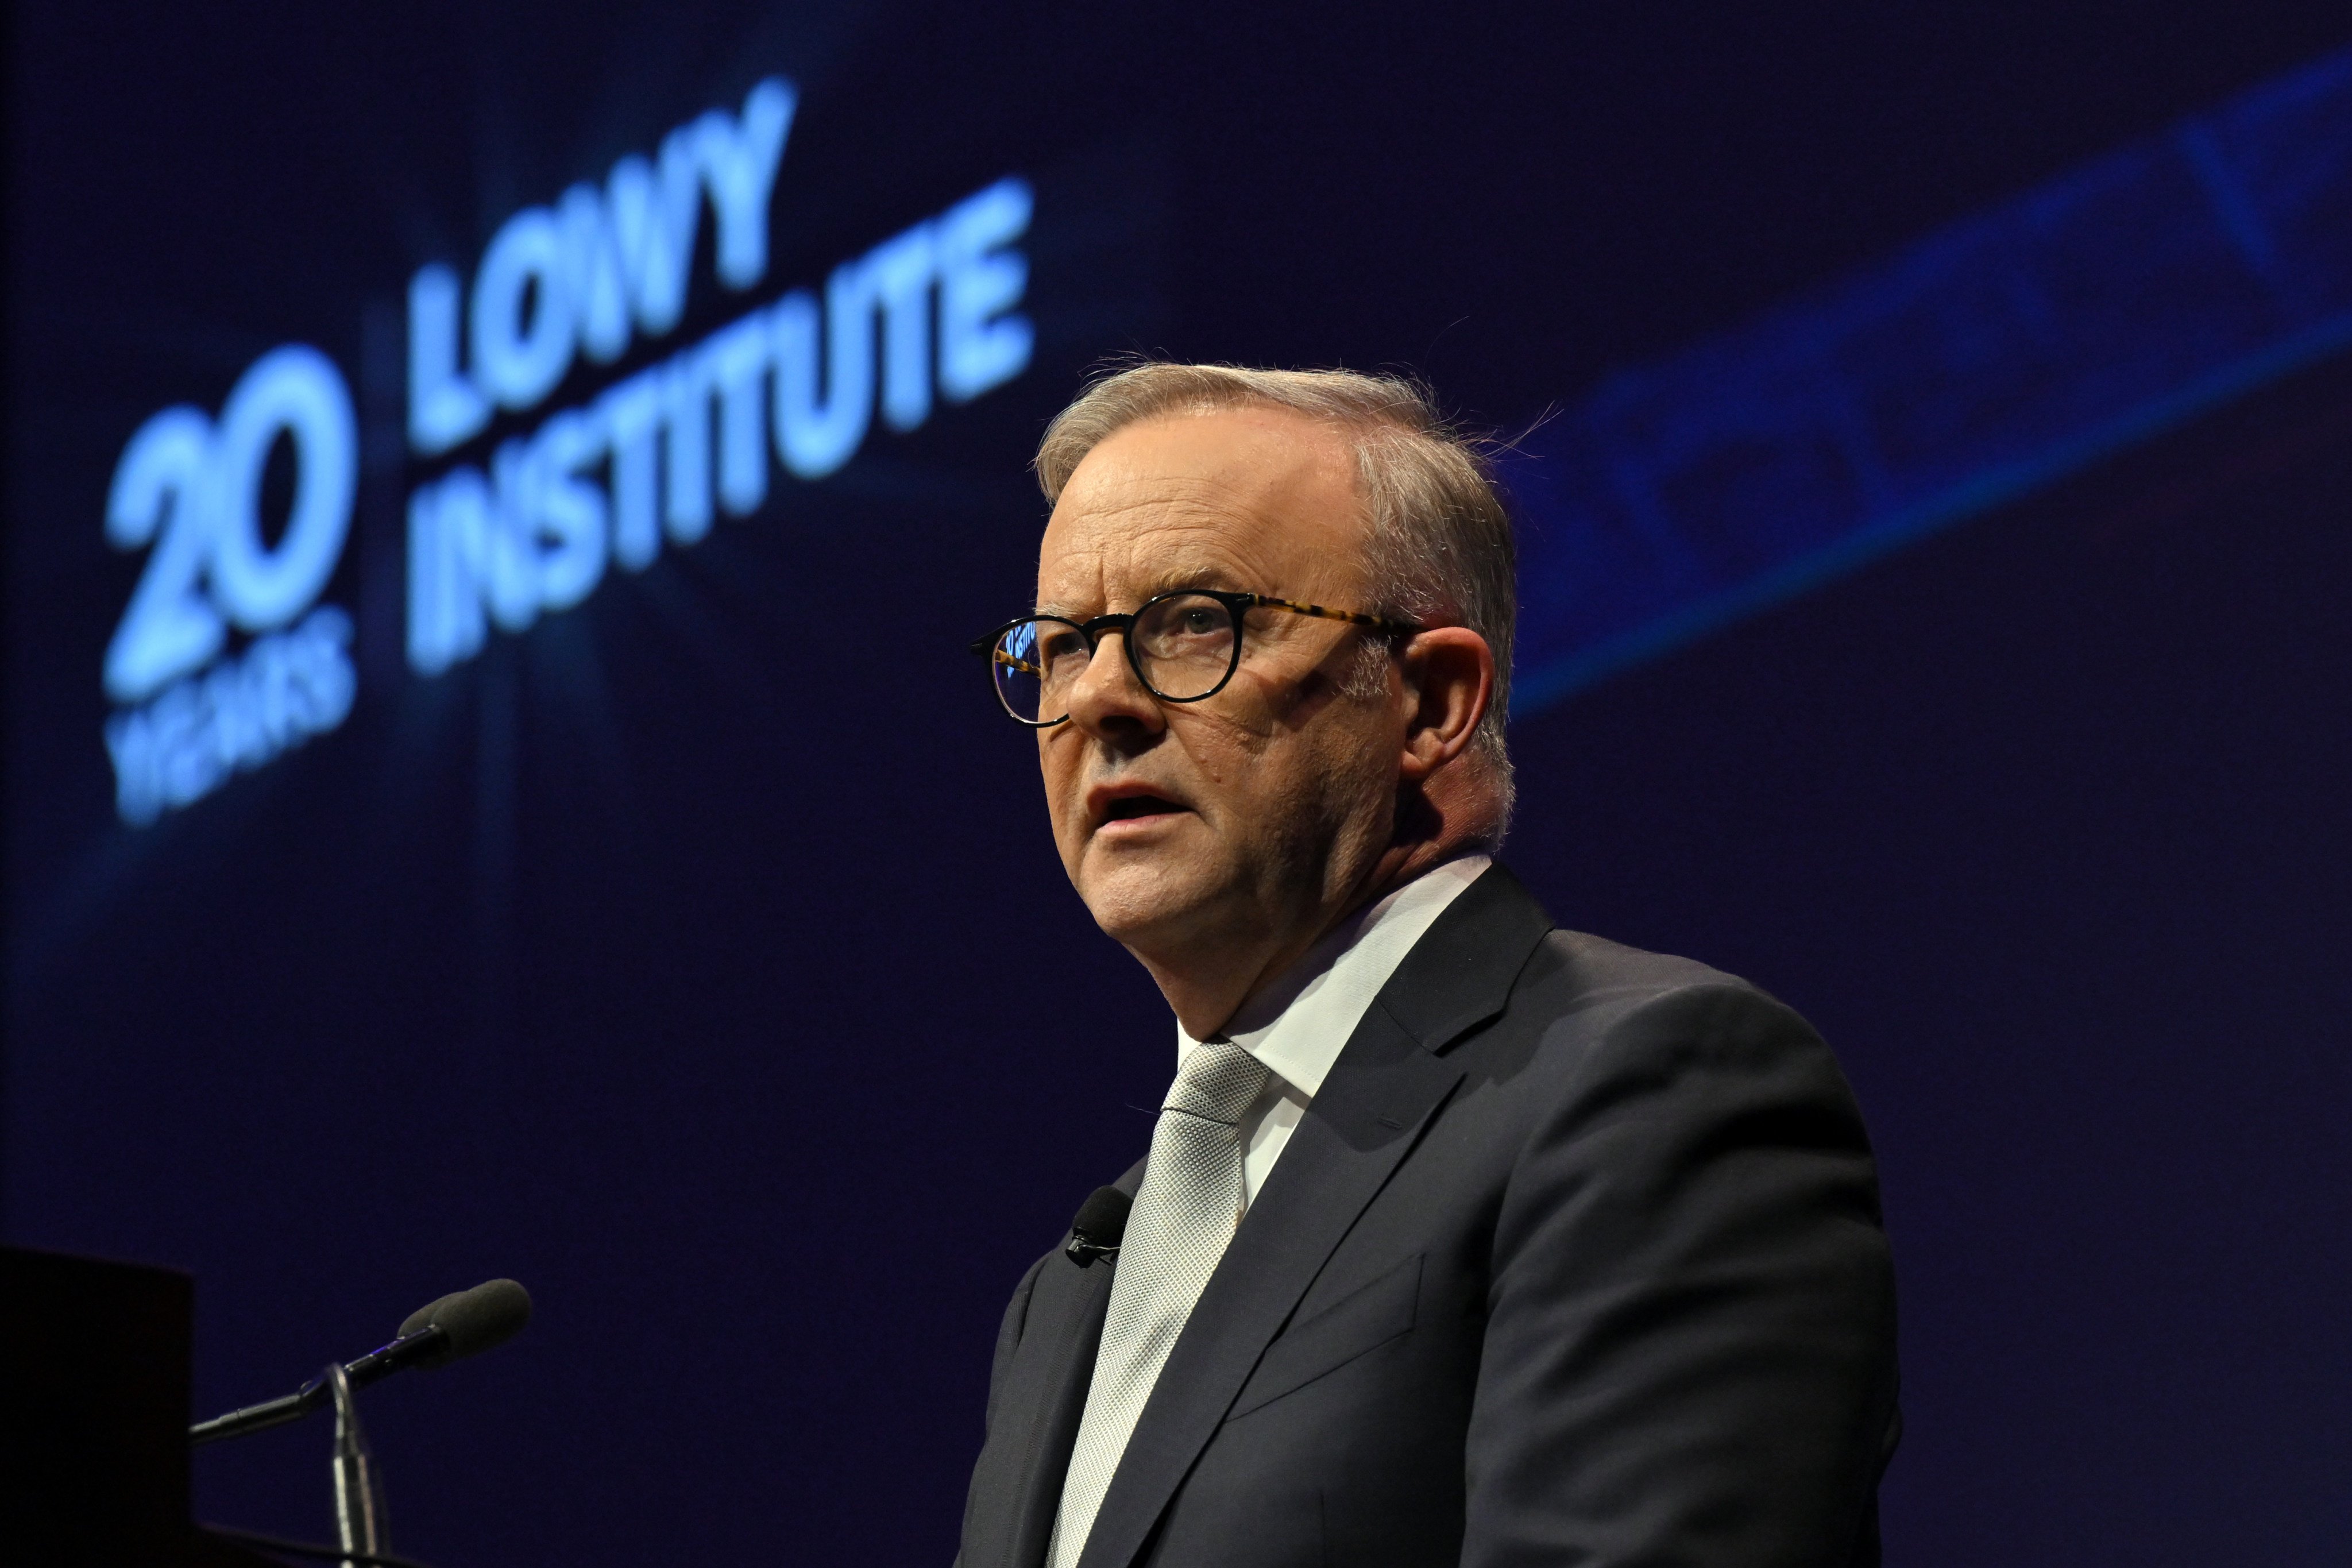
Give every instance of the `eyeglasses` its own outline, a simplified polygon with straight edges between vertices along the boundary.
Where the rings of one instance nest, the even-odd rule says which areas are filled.
[[[1131,614],[1104,615],[1082,622],[1052,616],[1024,616],[970,644],[971,653],[989,659],[997,694],[1009,715],[1024,725],[1048,729],[1068,718],[1071,692],[1092,662],[1100,637],[1108,631],[1122,633],[1128,660],[1144,689],[1164,702],[1200,702],[1224,688],[1240,666],[1245,613],[1254,608],[1269,608],[1365,626],[1394,637],[1421,630],[1412,623],[1248,593],[1185,589],[1157,595]]]

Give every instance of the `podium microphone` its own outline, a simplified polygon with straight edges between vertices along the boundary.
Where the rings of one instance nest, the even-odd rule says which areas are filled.
[[[341,1396],[347,1406],[349,1393],[411,1367],[436,1368],[502,1344],[522,1330],[531,1315],[531,1300],[523,1287],[512,1279],[493,1279],[466,1291],[447,1294],[410,1315],[394,1341],[305,1384],[293,1394],[231,1412],[189,1428],[192,1447],[252,1433],[299,1420]]]

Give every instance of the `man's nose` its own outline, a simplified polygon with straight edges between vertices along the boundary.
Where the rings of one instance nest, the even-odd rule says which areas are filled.
[[[1155,700],[1142,685],[1128,656],[1125,631],[1109,628],[1097,637],[1090,660],[1071,692],[1069,716],[1074,726],[1102,739],[1153,732],[1164,727],[1164,719]]]

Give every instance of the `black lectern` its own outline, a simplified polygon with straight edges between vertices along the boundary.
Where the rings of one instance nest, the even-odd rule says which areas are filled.
[[[274,1560],[194,1530],[188,1512],[193,1280],[178,1271],[0,1247],[0,1559],[29,1568],[274,1568]]]

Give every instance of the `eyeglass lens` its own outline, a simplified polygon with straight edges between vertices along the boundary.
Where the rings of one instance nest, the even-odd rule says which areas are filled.
[[[1130,656],[1149,689],[1169,701],[1192,700],[1208,695],[1230,676],[1237,659],[1238,634],[1233,613],[1224,603],[1202,595],[1181,594],[1153,600],[1144,606],[1129,637]],[[1067,621],[1041,617],[1018,622],[999,637],[991,660],[1000,697],[1012,715],[1031,724],[1056,721],[1068,714],[1073,690],[1092,659],[1093,651],[1082,629]]]

